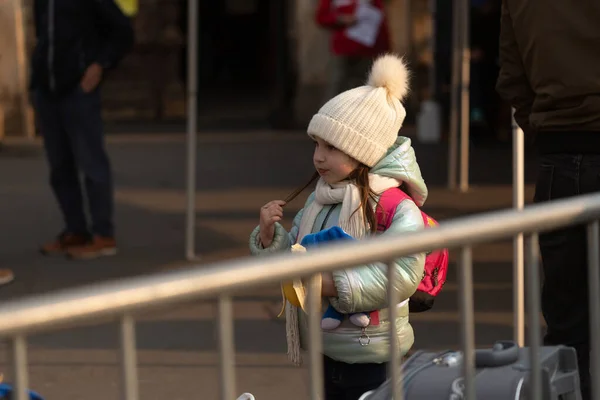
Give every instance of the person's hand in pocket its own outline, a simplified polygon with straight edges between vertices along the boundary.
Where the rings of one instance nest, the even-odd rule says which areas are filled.
[[[80,84],[83,92],[88,93],[92,92],[99,84],[102,78],[103,70],[99,63],[94,63],[88,66],[83,76]]]

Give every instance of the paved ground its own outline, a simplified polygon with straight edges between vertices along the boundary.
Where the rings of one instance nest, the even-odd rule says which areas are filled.
[[[155,134],[114,135],[108,140],[116,177],[118,237],[121,253],[114,258],[85,262],[73,262],[58,258],[45,258],[35,253],[38,244],[53,236],[60,227],[58,214],[47,184],[47,173],[40,143],[8,142],[0,154],[0,220],[4,229],[0,232],[0,265],[13,268],[18,276],[15,284],[0,288],[0,302],[68,287],[184,266],[185,144],[183,134]],[[247,235],[257,222],[257,209],[267,200],[283,197],[311,175],[311,144],[302,132],[255,132],[233,133],[201,133],[198,149],[197,248],[202,257],[200,264],[247,255]],[[182,305],[171,311],[144,313],[138,325],[141,399],[216,399],[218,394],[214,305],[209,302]],[[118,336],[116,325],[107,324],[35,336],[30,339],[30,369],[32,386],[46,395],[47,399],[96,399],[119,398]],[[270,319],[279,301],[277,286],[241,292],[235,304],[238,363],[238,392],[251,391],[260,399],[304,399],[308,397],[306,370],[291,367],[285,359],[284,323]],[[425,209],[439,219],[511,206],[511,160],[509,147],[472,148],[472,190],[465,195],[444,190],[446,163],[445,146],[419,146],[416,151],[432,193]],[[482,345],[511,337],[511,243],[507,242],[477,247],[475,253],[477,344]],[[449,283],[433,311],[412,317],[417,339],[415,347],[457,347],[458,337],[455,268],[451,268]],[[527,181],[532,181],[534,160],[532,155],[527,161]],[[292,217],[298,203],[289,206],[288,218]],[[526,198],[533,196],[529,184]]]

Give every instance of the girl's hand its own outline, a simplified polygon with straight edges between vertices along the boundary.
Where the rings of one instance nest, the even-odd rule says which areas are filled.
[[[287,203],[282,200],[274,200],[263,206],[260,211],[260,239],[262,244],[265,248],[270,246],[273,240],[275,232],[275,223],[281,221],[283,217],[283,206]]]

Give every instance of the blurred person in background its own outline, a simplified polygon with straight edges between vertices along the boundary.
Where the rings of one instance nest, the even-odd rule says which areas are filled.
[[[354,87],[363,85],[367,78],[370,66],[375,58],[383,53],[390,51],[390,45],[389,32],[383,0],[320,0],[316,12],[316,20],[318,25],[329,30],[331,34],[331,54],[330,77],[326,95],[327,100],[344,91]],[[373,44],[367,40],[362,43],[355,38],[351,38],[348,34],[348,29],[361,22],[360,7],[366,7],[380,13],[381,17]]]
[[[42,253],[48,255],[66,255],[72,258],[86,259],[115,254],[117,249],[113,221],[113,185],[110,164],[105,148],[101,109],[100,85],[107,70],[114,68],[132,46],[134,36],[130,20],[113,0],[34,0],[34,17],[36,36],[36,44],[32,59],[31,89],[33,101],[43,138],[50,171],[50,183],[63,215],[64,229],[56,239],[42,246]],[[79,175],[80,171],[84,179],[87,204],[91,217],[91,227],[87,222],[82,184]]]

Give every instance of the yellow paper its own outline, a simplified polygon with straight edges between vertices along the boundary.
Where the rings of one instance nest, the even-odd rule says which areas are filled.
[[[137,14],[138,10],[138,0],[114,0],[121,9],[125,15],[131,17]]]
[[[302,280],[297,278],[297,279],[288,280],[281,283],[282,301],[282,308],[278,316],[280,317],[285,313],[286,299],[291,304],[301,309],[305,312],[307,312],[307,304],[308,288]],[[321,291],[322,282],[321,275],[317,274],[314,279],[310,279],[308,283],[313,289],[320,293]],[[307,252],[305,248],[299,244],[294,244],[291,249],[292,253],[300,253]]]
[[[282,302],[282,308],[278,316],[279,318],[284,314],[286,305],[286,300],[296,307],[302,308],[304,304],[304,289],[300,280],[296,279],[281,282]],[[306,252],[305,248],[299,244],[294,244],[291,248],[292,253],[302,252]]]

